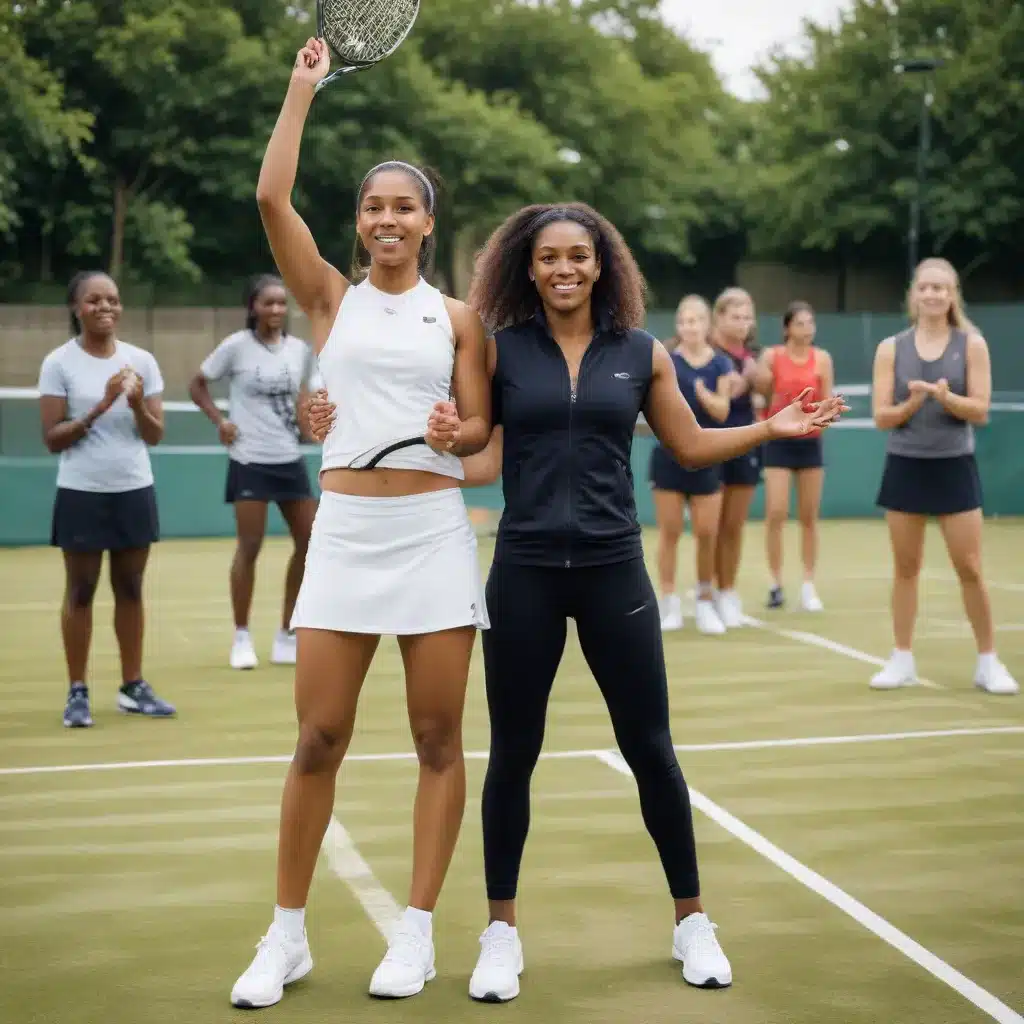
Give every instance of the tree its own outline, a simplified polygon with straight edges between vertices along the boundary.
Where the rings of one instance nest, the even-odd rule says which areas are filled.
[[[858,250],[862,259],[892,262],[892,253],[902,253],[908,205],[915,190],[919,124],[924,85],[921,76],[895,73],[898,60],[925,55],[943,58],[945,65],[936,73],[931,114],[933,138],[925,175],[927,200],[922,217],[928,249],[967,263],[999,258],[1021,258],[1024,158],[1018,131],[1024,112],[1024,8],[1014,0],[901,0],[898,6],[886,0],[858,0],[835,29],[807,26],[807,54],[799,58],[777,54],[760,73],[769,97],[758,112],[752,162],[758,173],[749,199],[755,249],[764,255],[812,257]]]
[[[4,70],[0,80],[0,234],[10,240],[21,223],[16,205],[31,167],[41,166],[53,174],[69,161],[81,158],[83,144],[89,142],[92,117],[87,112],[67,106],[61,83],[45,63],[29,56],[24,48],[17,11],[13,5],[7,5],[0,10],[0,65]],[[0,267],[0,278],[6,275]]]

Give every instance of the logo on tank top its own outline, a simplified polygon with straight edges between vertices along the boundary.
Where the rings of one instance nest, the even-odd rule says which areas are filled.
[[[384,307],[384,312],[389,315],[395,315],[398,313],[395,309],[388,307]]]
[[[630,379],[630,374],[627,372],[619,372],[613,374],[613,378],[621,380],[626,380]]]
[[[425,316],[421,319],[424,323],[431,324],[436,323],[436,317]]]

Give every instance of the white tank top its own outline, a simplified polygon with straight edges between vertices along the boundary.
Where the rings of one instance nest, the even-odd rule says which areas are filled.
[[[422,279],[411,290],[395,295],[380,291],[367,280],[347,288],[330,334],[318,357],[319,369],[330,399],[336,406],[336,420],[323,445],[321,471],[337,468],[363,468],[378,452],[397,442],[423,436],[434,404],[450,398],[455,346],[454,332],[442,294]],[[437,453],[423,443],[388,452],[377,464],[380,468],[420,470],[465,479],[461,461],[454,455]]]

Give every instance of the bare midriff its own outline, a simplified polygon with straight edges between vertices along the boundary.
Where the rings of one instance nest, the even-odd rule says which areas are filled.
[[[378,468],[367,470],[355,470],[343,468],[328,469],[321,474],[319,482],[322,490],[352,496],[391,498],[431,492],[460,486],[459,481],[453,477],[421,470]]]

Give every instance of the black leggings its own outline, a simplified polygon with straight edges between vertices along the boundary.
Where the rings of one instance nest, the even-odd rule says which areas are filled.
[[[487,895],[490,900],[514,900],[530,816],[530,779],[542,747],[548,698],[565,645],[567,618],[574,618],[582,650],[609,710],[618,746],[636,779],[644,822],[657,847],[673,899],[698,897],[699,883],[689,794],[671,740],[666,673],[657,599],[642,558],[603,566],[568,569],[494,563],[485,588],[491,627],[482,633],[491,734],[490,753],[482,799],[483,833]]]

